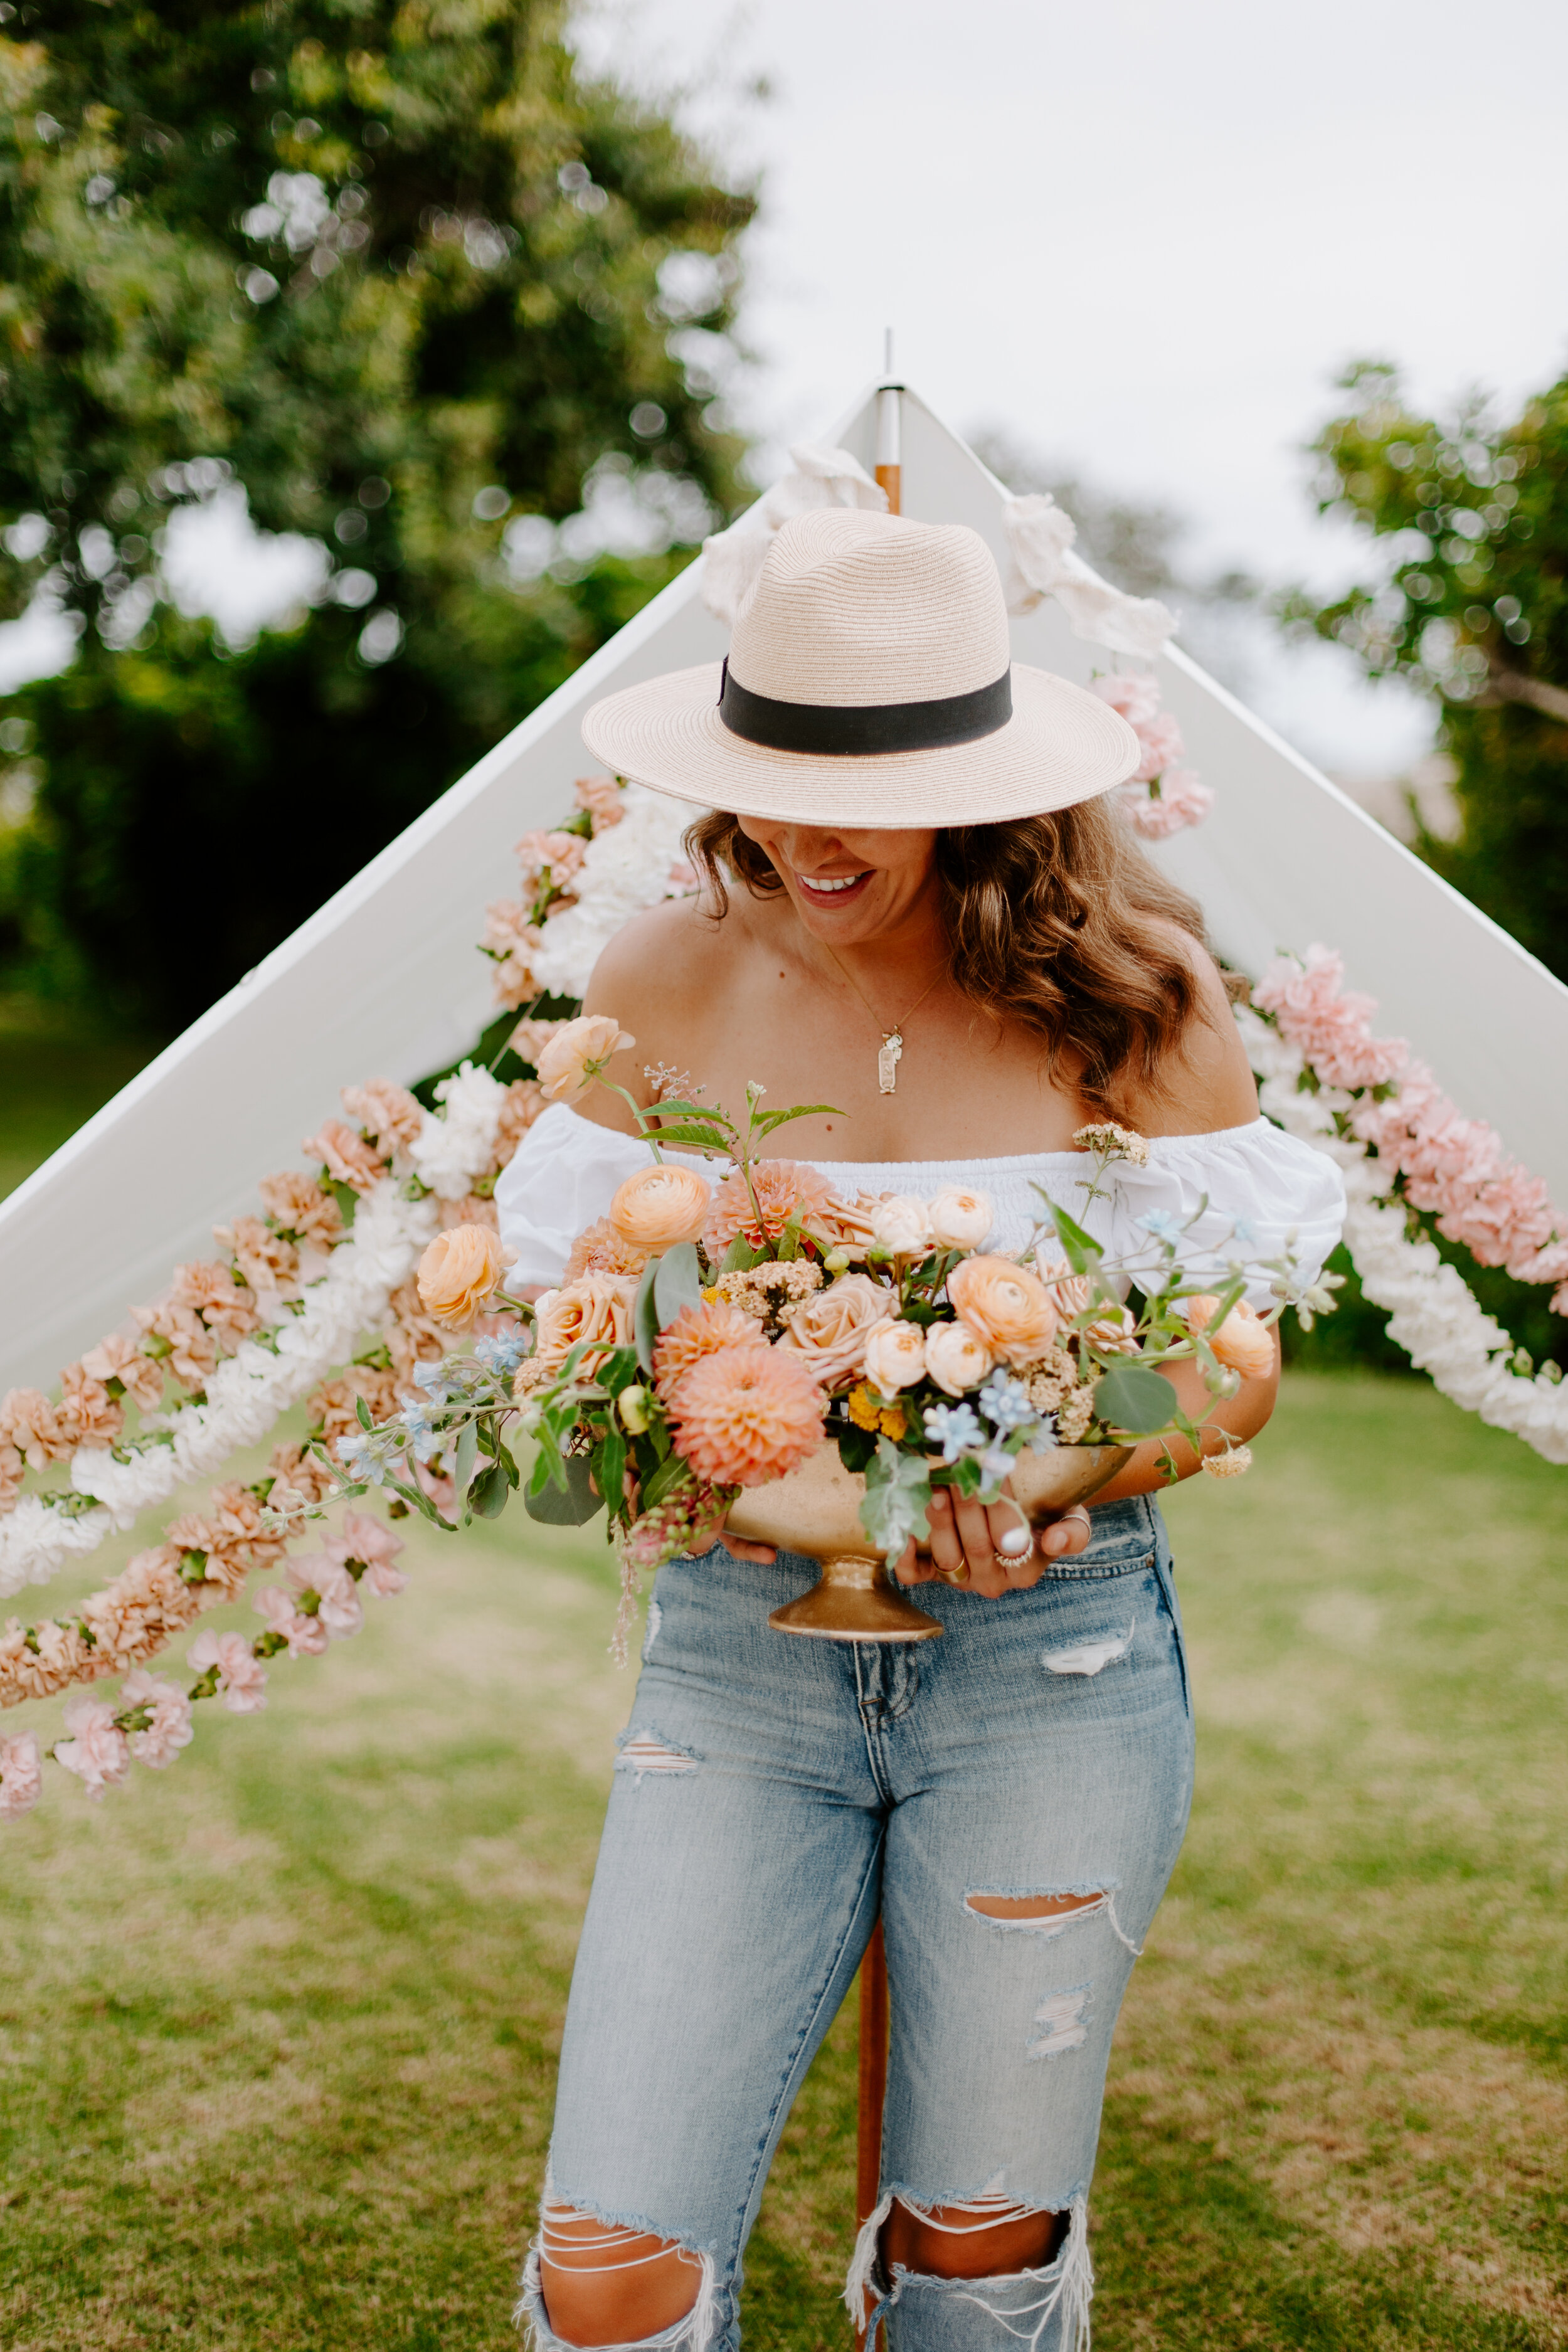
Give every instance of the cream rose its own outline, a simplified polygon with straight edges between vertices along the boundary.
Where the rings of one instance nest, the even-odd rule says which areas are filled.
[[[544,1097],[551,1102],[568,1100],[582,1091],[616,1052],[634,1046],[636,1039],[621,1030],[618,1021],[608,1015],[581,1016],[562,1024],[541,1049],[535,1070]]]
[[[994,1221],[993,1202],[984,1191],[951,1186],[941,1189],[930,1202],[929,1220],[931,1239],[940,1248],[976,1250],[990,1233]]]
[[[589,1343],[578,1369],[590,1375],[606,1351],[630,1342],[637,1282],[631,1278],[590,1271],[570,1285],[542,1294],[535,1305],[536,1341],[532,1359],[542,1373],[552,1373],[559,1369],[572,1349],[580,1342]]]
[[[825,1390],[842,1385],[860,1371],[868,1337],[891,1320],[889,1310],[896,1295],[864,1274],[847,1274],[790,1309],[785,1318],[782,1345],[801,1352],[812,1375]]]
[[[927,1203],[912,1197],[888,1193],[876,1202],[871,1213],[872,1235],[878,1247],[894,1256],[914,1256],[924,1253],[930,1244],[931,1230]]]
[[[974,1329],[962,1319],[951,1322],[939,1322],[929,1327],[925,1335],[925,1362],[931,1380],[947,1393],[955,1397],[978,1388],[991,1370],[994,1360],[992,1349]]]
[[[1262,1378],[1272,1372],[1276,1360],[1276,1341],[1272,1328],[1265,1324],[1247,1300],[1240,1300],[1232,1307],[1219,1327],[1209,1333],[1209,1327],[1219,1301],[1215,1296],[1204,1294],[1188,1298],[1184,1303],[1189,1329],[1208,1334],[1209,1344],[1219,1363],[1247,1378]]]
[[[434,1320],[454,1329],[468,1324],[498,1286],[505,1267],[513,1261],[516,1252],[501,1244],[496,1233],[487,1226],[465,1223],[437,1234],[424,1252],[417,1269],[416,1285],[422,1307]]]
[[[947,1278],[947,1294],[957,1313],[997,1355],[1017,1364],[1043,1357],[1054,1339],[1058,1318],[1049,1292],[1036,1273],[997,1255],[979,1255],[962,1260]]]
[[[872,1332],[866,1344],[862,1368],[865,1379],[883,1396],[889,1396],[921,1381],[926,1370],[925,1339],[920,1326],[900,1320],[888,1322]]]
[[[1066,1258],[1051,1258],[1041,1246],[1035,1253],[1036,1268],[1047,1287],[1059,1318],[1066,1319],[1075,1317],[1089,1307],[1091,1297],[1091,1286],[1087,1276],[1074,1275]]]
[[[620,1184],[610,1205],[609,1220],[617,1234],[632,1246],[651,1254],[663,1252],[681,1243],[699,1240],[709,1211],[712,1188],[703,1175],[679,1165],[665,1164],[642,1168]]]

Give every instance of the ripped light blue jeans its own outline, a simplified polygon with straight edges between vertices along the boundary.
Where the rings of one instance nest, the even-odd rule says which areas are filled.
[[[893,2017],[879,2208],[860,2234],[846,2294],[858,2317],[865,2287],[876,2297],[871,2342],[893,2352],[1082,2352],[1091,2286],[1086,2215],[1111,2033],[1127,1980],[1175,1862],[1190,1808],[1193,1738],[1177,1602],[1159,1507],[1142,1498],[1095,1510],[1091,1545],[1026,1591],[988,1600],[935,1583],[910,1596],[946,1626],[939,1642],[845,1645],[774,1633],[767,1613],[815,1580],[814,1563],[784,1554],[772,1568],[737,1562],[723,1549],[668,1564],[658,1577],[631,1723],[624,1736],[564,2029],[547,2201],[680,2243],[700,2283],[691,2312],[646,2344],[696,2352],[738,2347],[742,2262],[778,2137],[806,2071],[853,1979],[880,1907],[884,1918]],[[884,2269],[877,2233],[895,2197],[910,2208],[1068,2213],[1068,2237],[1047,2267],[975,2281]],[[983,1895],[1099,1897],[1056,1917],[997,1920],[971,1906]],[[543,2308],[537,2248],[530,2259],[521,2308],[545,2352],[563,2345]]]

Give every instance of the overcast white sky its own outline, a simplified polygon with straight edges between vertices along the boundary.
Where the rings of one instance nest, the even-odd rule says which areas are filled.
[[[742,394],[745,419],[782,441],[819,433],[879,363],[883,324],[896,327],[898,372],[961,429],[992,418],[1105,485],[1168,500],[1192,517],[1194,562],[1238,562],[1268,579],[1343,577],[1345,540],[1311,518],[1300,447],[1330,409],[1331,373],[1352,354],[1387,354],[1406,365],[1417,397],[1436,403],[1478,382],[1512,401],[1568,364],[1568,190],[1563,104],[1568,83],[1568,10],[1560,0],[1510,0],[1483,9],[1454,0],[598,0],[580,20],[584,54],[640,82],[688,85],[689,117],[763,180],[763,218],[752,236],[745,328],[761,362]],[[1383,696],[1348,694],[1314,665],[1267,685],[1279,723],[1335,764],[1367,770],[1417,745],[1422,730]],[[761,73],[773,85],[769,103],[748,103],[744,86]]]

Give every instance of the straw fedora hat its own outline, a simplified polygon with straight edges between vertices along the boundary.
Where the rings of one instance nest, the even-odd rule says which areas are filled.
[[[1056,810],[1101,793],[1131,775],[1141,751],[1131,725],[1095,696],[1048,672],[1012,662],[1003,588],[990,551],[973,530],[830,507],[793,518],[779,530],[735,620],[729,659],[658,677],[593,704],[582,722],[586,745],[616,772],[671,796],[737,814],[846,829],[984,824]]]

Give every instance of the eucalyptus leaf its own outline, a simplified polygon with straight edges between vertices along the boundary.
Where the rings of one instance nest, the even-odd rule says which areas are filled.
[[[541,1491],[525,1493],[524,1503],[528,1515],[538,1523],[557,1526],[583,1526],[591,1520],[604,1506],[604,1499],[592,1484],[588,1461],[583,1456],[566,1456],[563,1465],[566,1484],[564,1492],[553,1483],[546,1483]]]
[[[1093,1391],[1095,1414],[1107,1426],[1140,1437],[1153,1436],[1168,1429],[1180,1413],[1179,1402],[1174,1386],[1164,1375],[1138,1365],[1121,1364],[1104,1373]]]
[[[701,1270],[695,1244],[687,1241],[669,1249],[657,1262],[653,1292],[658,1328],[668,1328],[683,1307],[700,1306],[703,1286]]]
[[[510,1486],[504,1467],[498,1461],[480,1472],[468,1490],[468,1507],[474,1515],[488,1520],[500,1517],[510,1495]]]
[[[478,1455],[478,1433],[475,1423],[470,1421],[465,1424],[458,1436],[456,1446],[453,1476],[459,1498],[465,1495],[473,1477]]]
[[[658,1255],[650,1257],[644,1270],[635,1302],[633,1323],[638,1361],[643,1370],[651,1376],[653,1369],[653,1349],[659,1328],[655,1286],[661,1260]]]

